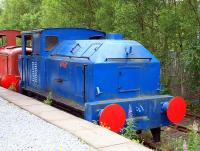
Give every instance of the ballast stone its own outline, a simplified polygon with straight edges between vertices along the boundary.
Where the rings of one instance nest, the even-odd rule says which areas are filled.
[[[0,99],[0,151],[11,151],[15,150],[22,151],[82,151],[95,150],[76,137],[65,131],[47,122],[42,120],[34,115],[27,112],[1,98]]]

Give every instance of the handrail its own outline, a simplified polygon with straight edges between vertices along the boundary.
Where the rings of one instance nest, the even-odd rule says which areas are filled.
[[[105,61],[114,60],[147,60],[151,61],[153,59],[151,58],[144,58],[140,57],[138,58],[106,58]]]
[[[67,57],[71,59],[72,58],[79,58],[82,59],[80,58],[85,59],[91,60],[90,59],[89,57],[82,57],[74,56],[70,56],[59,54],[52,54],[49,56],[56,56],[63,57]]]

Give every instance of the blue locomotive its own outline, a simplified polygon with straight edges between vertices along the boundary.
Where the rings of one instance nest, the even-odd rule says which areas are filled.
[[[59,100],[84,112],[84,118],[89,121],[96,121],[101,125],[108,127],[115,132],[119,132],[124,126],[127,119],[132,115],[134,119],[134,126],[136,130],[151,129],[155,141],[160,141],[160,127],[170,125],[170,124],[180,122],[183,118],[186,112],[186,105],[184,99],[180,97],[175,97],[168,95],[160,95],[160,63],[158,59],[149,52],[146,48],[136,41],[128,40],[124,40],[122,34],[109,34],[99,31],[81,28],[48,28],[22,32],[22,54],[19,58],[19,67],[21,78],[20,86],[21,92],[25,91],[47,95],[48,92],[52,92],[54,98]],[[30,40],[32,44],[32,53],[28,52],[26,47]]]

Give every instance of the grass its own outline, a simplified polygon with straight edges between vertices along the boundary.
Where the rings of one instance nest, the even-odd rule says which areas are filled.
[[[199,151],[200,149],[200,137],[198,133],[196,132],[199,130],[199,126],[195,121],[192,126],[191,124],[188,128],[191,130],[186,137],[181,137],[183,136],[176,138],[170,140],[172,141],[165,143],[164,142],[158,150],[165,151]]]
[[[135,142],[142,143],[143,143],[143,139],[140,137],[139,136],[137,133],[137,131],[135,129],[134,123],[134,119],[132,114],[132,110],[130,106],[129,105],[129,110],[128,119],[126,121],[126,125],[121,131],[121,135]]]
[[[192,104],[191,101],[187,100],[186,99],[187,107],[187,111],[191,111],[196,113],[200,113],[200,103],[196,104]]]
[[[16,86],[13,84],[12,83],[8,89],[12,91],[16,91]]]
[[[51,105],[53,101],[52,98],[52,92],[49,92],[48,96],[47,97],[44,101],[45,104],[50,105]]]

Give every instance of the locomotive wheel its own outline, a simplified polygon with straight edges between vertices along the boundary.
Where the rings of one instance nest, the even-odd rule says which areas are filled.
[[[8,75],[4,76],[1,80],[1,86],[7,89],[11,89],[17,92],[19,91],[19,84],[20,78],[15,76],[16,75]]]
[[[100,115],[99,122],[100,125],[109,129],[115,132],[120,132],[120,131],[124,126],[126,119],[126,114],[124,110],[120,105],[116,104],[113,104],[106,106],[103,110]]]

